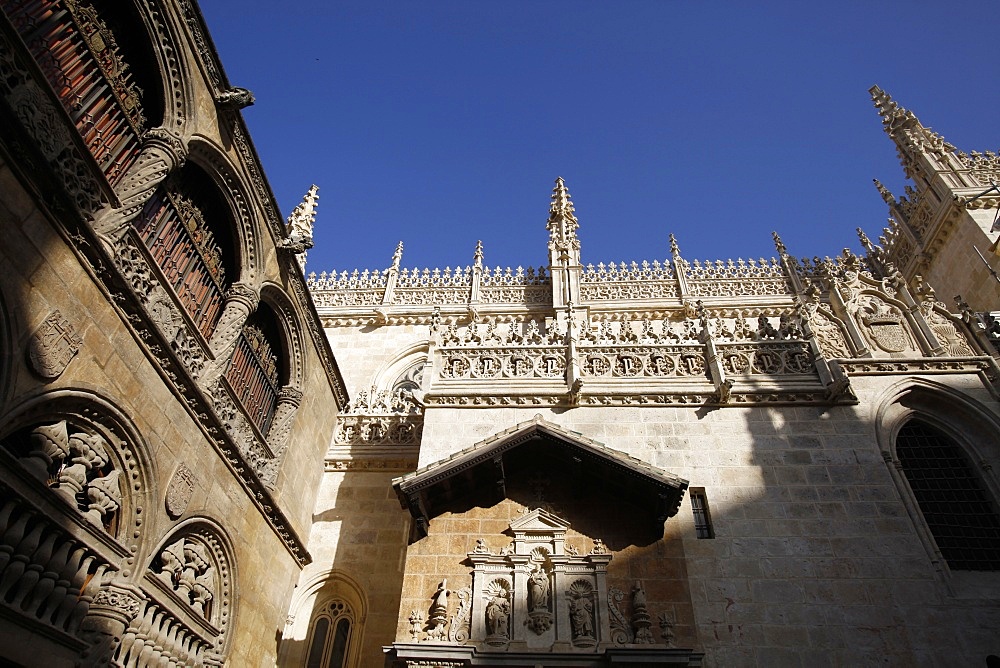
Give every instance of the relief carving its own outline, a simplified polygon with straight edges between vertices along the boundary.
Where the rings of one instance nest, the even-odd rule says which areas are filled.
[[[182,462],[173,475],[168,485],[165,500],[165,507],[168,514],[172,519],[177,519],[184,513],[193,495],[195,478],[194,473]]]
[[[58,310],[54,310],[50,314],[29,339],[27,347],[28,358],[33,370],[46,380],[53,380],[59,376],[78,352],[83,341],[69,321],[64,318]]]

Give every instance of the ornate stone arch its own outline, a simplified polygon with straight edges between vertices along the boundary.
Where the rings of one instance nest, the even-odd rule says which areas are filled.
[[[329,569],[305,576],[293,595],[282,636],[278,665],[296,666],[305,665],[316,617],[324,613],[330,603],[341,602],[351,611],[352,630],[345,662],[345,668],[358,668],[365,623],[369,608],[367,596],[358,582],[342,571],[335,569]]]
[[[126,633],[126,637],[146,631],[147,637],[153,637],[157,628],[165,634],[178,627],[188,634],[186,659],[205,659],[212,655],[224,658],[230,651],[233,621],[238,612],[238,598],[235,594],[238,581],[234,548],[226,532],[220,524],[210,517],[190,517],[176,525],[167,537],[160,541],[147,560],[141,586],[147,597]],[[130,653],[139,654],[135,649],[127,647],[124,639],[116,657],[128,666]]]
[[[42,484],[51,486],[66,504],[120,544],[123,557],[118,563],[108,565],[112,571],[119,570],[122,578],[134,577],[136,559],[142,556],[144,528],[143,516],[157,495],[155,464],[148,444],[125,412],[92,389],[59,389],[39,393],[24,400],[0,418],[3,428],[0,439],[8,453],[17,458],[22,470]]]
[[[239,171],[222,149],[212,140],[201,135],[194,135],[189,142],[189,159],[200,166],[208,174],[230,210],[235,229],[238,271],[232,282],[254,286],[258,284],[259,266],[261,251],[259,232],[255,224],[247,186],[238,175]]]
[[[420,341],[401,351],[391,360],[383,365],[373,377],[372,388],[373,392],[392,392],[402,389],[406,390],[419,389],[422,381],[423,368],[429,360],[429,341]]]
[[[945,576],[948,587],[963,587],[961,580],[966,574],[955,571],[949,567],[928,524],[909,480],[898,451],[898,440],[901,430],[908,425],[918,423],[946,435],[968,460],[970,470],[978,476],[995,508],[1000,498],[1000,483],[996,476],[995,467],[1000,465],[1000,446],[995,435],[1000,433],[1000,416],[975,400],[939,382],[921,378],[910,378],[895,384],[886,391],[876,410],[874,425],[878,447],[916,530],[935,568]],[[1000,578],[995,578],[994,588],[1000,588]]]
[[[287,379],[282,380],[285,385],[301,390],[304,374],[304,364],[302,330],[299,317],[290,298],[278,284],[266,282],[261,290],[261,301],[266,303],[271,307],[278,319],[278,323],[282,336],[287,364]]]
[[[195,105],[193,90],[190,77],[181,54],[181,27],[176,23],[177,13],[168,10],[162,0],[135,0],[138,6],[146,10],[139,12],[154,43],[156,56],[163,81],[163,127],[171,129],[178,134],[183,134],[183,127],[192,115],[190,111]]]

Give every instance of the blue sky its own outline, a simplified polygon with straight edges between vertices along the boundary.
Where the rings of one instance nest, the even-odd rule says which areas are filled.
[[[876,238],[888,213],[871,181],[874,176],[900,195],[905,178],[866,91],[875,83],[963,151],[1000,149],[995,3],[981,2],[717,2],[587,1],[435,2],[323,1],[203,0],[202,9],[231,84],[252,89],[258,101],[243,113],[284,216],[315,182],[321,188],[314,247],[306,271],[387,267],[397,241],[404,241],[403,266],[440,267],[470,264],[477,239],[483,241],[487,265],[541,265],[547,263],[545,222],[553,180],[564,176],[576,206],[584,262],[666,259],[671,231],[688,260],[773,256],[772,230],[777,230],[793,255],[834,255],[844,246],[860,249],[854,229],[860,226]]]

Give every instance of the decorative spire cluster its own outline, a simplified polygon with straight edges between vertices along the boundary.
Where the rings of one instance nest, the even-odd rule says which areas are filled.
[[[573,249],[579,250],[579,240],[575,234],[579,226],[569,192],[562,177],[558,177],[551,198],[550,212],[546,228],[550,233],[550,249],[566,250]]]

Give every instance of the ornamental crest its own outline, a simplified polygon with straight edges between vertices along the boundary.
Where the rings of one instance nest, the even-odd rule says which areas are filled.
[[[168,485],[165,500],[165,506],[168,514],[172,519],[176,519],[184,513],[193,495],[195,477],[193,472],[182,462],[173,475]]]
[[[889,305],[870,300],[862,310],[860,321],[867,329],[867,333],[872,342],[881,350],[891,353],[897,353],[911,348],[909,337],[903,323],[903,317],[899,310]]]
[[[78,352],[83,340],[75,331],[74,327],[64,318],[58,310],[54,310],[32,335],[28,343],[28,356],[31,366],[37,374],[50,381],[60,376],[72,359]]]

